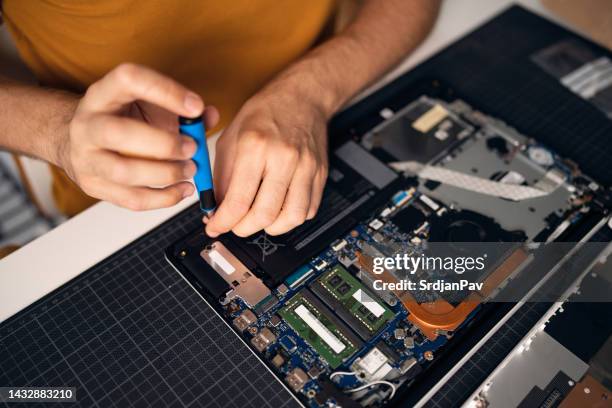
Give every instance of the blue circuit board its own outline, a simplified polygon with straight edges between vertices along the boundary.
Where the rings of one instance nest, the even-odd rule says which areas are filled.
[[[325,249],[295,270],[278,287],[272,288],[272,307],[266,297],[266,309],[253,308],[259,314],[248,330],[241,331],[248,341],[266,329],[273,333],[274,341],[259,352],[273,371],[297,393],[303,395],[302,401],[312,408],[322,408],[334,403],[334,399],[321,400],[320,395],[326,394],[325,383],[332,381],[336,388],[347,394],[362,388],[354,399],[364,406],[381,406],[390,395],[377,386],[369,388],[373,378],[358,377],[355,367],[379,348],[393,357],[384,361],[402,375],[393,378],[396,388],[415,378],[404,375],[406,367],[417,366],[420,372],[431,364],[454,336],[477,317],[483,305],[476,306],[454,330],[443,330],[434,336],[425,334],[410,318],[410,312],[397,297],[376,293],[377,300],[392,312],[393,317],[389,319],[370,336],[363,337],[354,352],[339,363],[330,364],[304,336],[279,315],[296,296],[313,287],[322,277],[341,265],[368,288],[367,279],[362,276],[363,266],[351,269],[357,262],[358,254],[369,248],[377,250],[389,243],[393,253],[414,253],[422,250],[420,244],[430,239],[430,221],[441,218],[448,212],[461,211],[450,205],[434,200],[408,181],[405,188],[395,192],[388,201],[342,236],[338,237]],[[567,162],[542,145],[526,141],[507,154],[523,154],[544,172],[557,171],[563,179],[575,186],[573,192],[581,192],[570,197],[568,209],[554,209],[548,220],[548,229],[542,232],[544,238],[564,227],[564,221],[577,222],[584,214],[579,210],[590,198],[589,191],[597,190],[597,185],[581,174]],[[394,218],[398,213],[411,206],[411,214],[418,213],[418,224],[408,228]],[[235,319],[251,308],[238,297],[226,309],[231,320]],[[336,308],[329,309],[336,319],[344,320]],[[429,302],[428,294],[424,293],[419,302]],[[293,378],[296,368],[300,373],[299,378]],[[519,235],[519,242],[524,242],[524,235]],[[465,128],[474,129],[467,123]],[[299,386],[292,385],[298,380]]]
[[[282,309],[286,303],[304,288],[338,264],[343,257],[349,259],[366,244],[376,244],[375,235],[388,237],[399,243],[409,246],[414,234],[408,234],[402,231],[388,219],[375,231],[368,224],[382,217],[377,215],[356,226],[348,233],[300,268],[282,284],[282,290],[276,289],[272,292],[278,299],[278,303],[264,313],[260,314],[251,331],[255,333],[267,327],[273,330],[277,340],[264,352],[264,358],[269,362],[277,355],[282,355],[286,361],[279,367],[274,367],[281,377],[286,376],[294,369],[298,367],[308,374],[315,368],[317,376],[308,380],[300,390],[308,399],[310,407],[317,408],[322,406],[312,397],[321,391],[320,380],[337,371],[348,371],[357,358],[362,358],[382,341],[400,357],[392,364],[397,369],[407,360],[414,359],[423,367],[430,363],[431,355],[435,355],[449,340],[446,336],[440,335],[433,341],[424,336],[407,321],[408,312],[401,302],[386,306],[393,310],[394,316],[380,331],[363,343],[361,348],[338,367],[332,369],[310,344],[282,319],[278,319],[278,311]],[[355,376],[339,376],[333,380],[342,389],[351,389],[363,383]],[[406,200],[402,192],[400,201],[394,196],[385,208],[393,207],[395,212],[399,210],[396,205],[407,206],[420,195],[413,190],[408,192],[410,199]],[[404,329],[416,339],[412,348],[407,348],[403,339],[394,337],[395,330],[399,328]],[[237,305],[230,317],[235,318],[249,307],[239,299],[233,300]],[[342,239],[346,242],[341,249],[334,248]],[[476,311],[463,323],[467,324]],[[276,325],[272,324],[276,315]],[[300,283],[292,286],[296,282]]]

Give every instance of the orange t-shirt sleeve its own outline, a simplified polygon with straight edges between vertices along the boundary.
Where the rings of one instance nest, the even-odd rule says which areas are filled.
[[[231,0],[149,0],[145,2],[133,0],[108,0],[86,1],[64,0],[43,1],[3,0],[4,19],[22,57],[43,85],[80,92],[122,62],[134,62],[151,67],[177,80],[200,94],[207,104],[217,106],[221,113],[221,124],[226,125],[245,100],[291,62],[305,53],[316,41],[335,10],[335,0]],[[74,214],[96,201],[84,195],[59,169],[53,169],[54,177],[53,191],[59,208],[69,215]]]

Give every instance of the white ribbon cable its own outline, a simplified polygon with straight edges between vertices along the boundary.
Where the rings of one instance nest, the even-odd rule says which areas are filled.
[[[390,163],[391,167],[399,171],[412,173],[424,179],[435,181],[474,192],[497,197],[503,198],[514,201],[520,201],[545,196],[551,192],[528,186],[508,184],[490,180],[470,175],[441,167],[423,165],[417,162],[411,161],[405,162],[396,162]]]

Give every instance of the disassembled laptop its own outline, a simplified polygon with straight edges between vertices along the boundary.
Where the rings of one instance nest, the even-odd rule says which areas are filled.
[[[578,241],[580,229],[607,218],[606,204],[597,200],[601,185],[579,171],[578,166],[499,120],[478,111],[460,99],[445,100],[423,94],[398,111],[381,110],[382,123],[363,135],[353,135],[333,151],[330,160],[330,176],[321,211],[317,218],[285,236],[275,237],[259,234],[244,240],[231,235],[212,240],[200,232],[174,245],[167,254],[170,261],[190,283],[236,331],[271,370],[307,407],[350,406],[383,406],[411,387],[452,345],[456,337],[469,333],[469,326],[478,324],[482,307],[534,260],[528,242]],[[374,289],[375,281],[398,282],[403,278],[395,269],[374,274],[373,259],[420,251],[429,242],[475,242],[498,243],[504,248],[494,253],[481,277],[483,288],[463,294],[461,299],[432,298],[426,293],[419,299],[411,291]]]

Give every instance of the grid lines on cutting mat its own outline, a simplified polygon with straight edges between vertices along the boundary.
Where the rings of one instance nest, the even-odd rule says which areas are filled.
[[[88,271],[7,321],[0,325],[0,386],[76,386],[78,405],[108,407],[114,406],[131,407],[160,405],[181,407],[194,406],[228,406],[289,407],[298,405],[292,397],[213,311],[164,259],[163,250],[179,237],[198,227],[197,210],[189,209]]]

